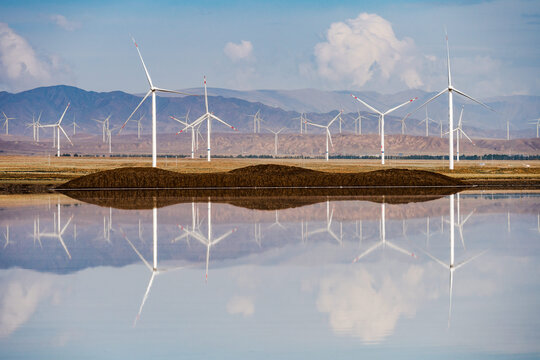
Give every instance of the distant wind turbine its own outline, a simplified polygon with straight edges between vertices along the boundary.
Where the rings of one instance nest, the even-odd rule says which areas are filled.
[[[462,118],[463,114],[464,106],[462,106],[459,119],[458,121],[458,125],[453,131],[457,132],[456,139],[456,161],[459,162],[460,160],[460,138],[464,135],[474,146],[474,142],[471,139],[464,131],[462,128]],[[446,134],[449,132],[445,133]]]
[[[6,115],[5,112],[2,112],[3,115],[5,120],[4,119],[4,123],[3,127],[5,128],[5,134],[8,135],[9,135],[9,120],[13,120],[16,118],[11,118]]]
[[[199,129],[200,125],[196,127],[190,127],[189,116],[190,110],[189,108],[186,114],[183,118],[185,120],[179,120],[181,119],[171,116],[170,117],[170,118],[191,129],[192,140],[191,145],[191,158],[194,159],[194,154],[196,149],[198,149],[198,137],[201,136]]]
[[[212,119],[220,122],[229,127],[235,131],[237,131],[237,129],[224,121],[209,111],[207,93],[206,76],[204,76],[204,86],[205,106],[206,112],[197,119],[192,123],[188,125],[177,133],[178,135],[189,127],[193,127],[192,128],[201,124],[206,120],[207,122],[207,160],[211,162],[211,123]]]
[[[260,108],[255,114],[246,116],[251,117],[253,118],[253,133],[260,133],[261,127],[262,118],[260,116]]]
[[[98,119],[92,119],[95,121],[100,124],[101,124],[102,130],[102,142],[105,143],[106,141],[106,136],[107,132],[109,129],[109,123],[111,116],[112,115],[108,115],[105,119],[102,120]]]
[[[151,94],[152,96],[152,167],[157,167],[157,126],[156,103],[156,92],[172,93],[186,95],[192,95],[181,92],[159,88],[154,86],[151,79],[137,44],[134,38],[132,36],[132,40],[136,48],[146,75],[147,80],[149,84],[150,89],[149,90],[119,130],[120,133],[121,131],[143,103]]]
[[[329,141],[332,146],[333,149],[333,145],[329,128],[337,119],[341,117],[342,111],[341,111],[325,126],[309,122],[306,118],[305,123],[308,125],[325,129],[326,135],[326,149],[325,158],[327,162],[329,159]]]
[[[70,105],[70,103],[68,103],[62,115],[58,121],[57,123],[45,125],[41,125],[41,127],[45,128],[46,127],[52,127],[53,129],[53,136],[57,138],[56,140],[57,150],[57,157],[60,157],[60,131],[64,134],[68,141],[73,145],[73,144],[69,137],[62,127],[61,123]]]
[[[530,124],[536,124],[536,136],[538,139],[539,135],[540,123],[540,118],[537,119],[536,118],[534,122],[530,122]]]
[[[76,128],[80,128],[80,127],[76,122],[75,116],[74,115],[73,120],[71,124],[69,124],[69,126],[73,126],[73,131],[72,135],[75,136],[76,134]]]
[[[277,156],[278,142],[278,137],[279,133],[286,129],[284,128],[279,129],[281,130],[276,131],[272,130],[268,128],[266,129],[275,135],[274,148],[274,156]]]
[[[453,131],[450,131],[454,128],[453,119],[453,94],[454,92],[462,96],[467,98],[476,103],[492,111],[494,111],[492,108],[477,100],[468,95],[461,91],[453,87],[452,83],[450,61],[448,39],[448,35],[446,34],[447,62],[447,67],[448,83],[447,87],[421,105],[416,109],[412,112],[407,115],[407,117],[448,91],[448,101],[449,136],[449,169],[452,170],[454,169],[454,154],[453,145],[454,147]]]
[[[428,137],[429,135],[429,122],[438,123],[432,119],[428,116],[428,108],[426,105],[426,117],[421,121],[417,124],[425,123],[426,129],[426,131],[425,136]],[[441,132],[442,134],[442,131]]]
[[[379,114],[380,124],[381,146],[381,162],[384,166],[385,160],[385,154],[384,149],[385,151],[384,140],[384,116],[389,114],[398,109],[416,100],[416,97],[407,101],[402,104],[390,109],[385,112],[382,112],[369,105],[354,95],[350,95],[355,99],[371,110],[378,114]]]
[[[52,233],[48,233],[44,232],[44,233],[39,232],[39,219],[38,222],[38,233],[37,237],[39,238],[44,237],[55,238],[59,241],[67,255],[69,259],[71,259],[71,255],[63,239],[63,235],[73,218],[73,214],[70,218],[64,226],[65,227],[61,227],[61,219],[60,204],[58,201],[57,208],[58,214],[53,221],[54,229]]]

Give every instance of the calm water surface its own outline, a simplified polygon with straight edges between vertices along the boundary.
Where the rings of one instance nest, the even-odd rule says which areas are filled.
[[[0,358],[62,359],[129,358],[303,358],[327,359],[359,357],[436,358],[538,358],[540,354],[540,194],[463,193],[426,201],[391,204],[381,199],[340,201],[333,199],[304,206],[274,210],[248,209],[217,201],[187,202],[150,210],[124,210],[87,204],[61,195],[1,197],[0,206]]]

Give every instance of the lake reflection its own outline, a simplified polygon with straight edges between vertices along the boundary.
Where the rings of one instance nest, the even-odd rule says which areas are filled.
[[[471,358],[516,355],[535,358],[539,353],[540,318],[537,304],[540,299],[540,195],[523,193],[497,194],[471,192],[430,199],[424,198],[389,201],[386,197],[348,198],[319,197],[289,205],[273,199],[255,206],[253,202],[229,203],[222,198],[189,199],[173,205],[137,210],[91,205],[59,194],[0,198],[0,268],[0,354],[2,358],[81,358],[141,358],[145,357],[232,358],[347,358],[359,354],[413,358],[447,355]]]

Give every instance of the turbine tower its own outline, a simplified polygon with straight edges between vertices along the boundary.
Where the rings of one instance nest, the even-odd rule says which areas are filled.
[[[199,128],[191,127],[190,126],[191,130],[192,137],[191,148],[191,158],[194,159],[195,148],[196,149],[198,149],[198,136],[200,135]],[[169,117],[172,119],[178,122],[186,127],[190,127],[189,120],[189,116],[190,110],[189,108],[186,114],[183,118],[185,120],[181,120],[175,117],[171,116]]]
[[[176,134],[179,134],[188,128],[197,126],[206,120],[207,122],[207,160],[211,162],[211,120],[213,119],[220,122],[234,130],[237,131],[237,129],[224,121],[209,111],[207,93],[206,76],[204,76],[204,86],[205,106],[206,112],[197,119],[192,123],[188,125],[183,129]]]
[[[474,143],[468,135],[463,131],[462,126],[462,118],[464,106],[462,106],[459,119],[458,122],[458,126],[453,131],[457,132],[456,139],[456,152],[457,156],[456,157],[456,161],[459,162],[460,160],[460,138],[461,138],[463,134],[474,146]],[[445,133],[446,134],[449,132]]]
[[[102,127],[102,142],[106,143],[106,134],[109,128],[109,122],[111,115],[108,115],[104,120],[96,119],[92,119],[98,123],[100,123]]]
[[[278,142],[278,136],[282,131],[286,129],[287,128],[281,128],[280,130],[276,131],[272,130],[268,128],[266,129],[275,135],[274,147],[275,149],[274,154],[275,158],[277,156]]]
[[[384,130],[384,116],[389,114],[394,111],[414,101],[418,98],[416,97],[407,101],[402,104],[390,109],[385,112],[382,112],[369,105],[354,95],[350,95],[355,99],[361,103],[375,113],[379,114],[380,124],[381,145],[381,165],[385,163]],[[405,117],[403,121],[404,124]]]
[[[338,112],[338,114],[325,126],[321,125],[310,122],[306,119],[305,122],[307,125],[311,125],[315,127],[319,127],[320,128],[325,129],[326,135],[326,151],[325,156],[327,162],[329,159],[329,140],[333,149],[333,142],[332,144],[331,134],[329,130],[329,128],[333,123],[335,121],[339,118],[341,117],[342,111],[342,110]]]
[[[492,111],[494,111],[492,108],[477,100],[468,95],[461,91],[453,87],[452,83],[450,61],[448,39],[447,33],[446,35],[447,61],[447,73],[448,83],[447,87],[437,94],[428,100],[412,112],[407,115],[407,117],[443,94],[448,92],[448,101],[449,137],[449,169],[452,170],[454,169],[454,152],[453,147],[454,145],[453,132],[452,130],[454,125],[453,122],[453,94],[454,92]]]
[[[124,128],[127,123],[132,117],[147,98],[152,94],[152,167],[157,167],[157,126],[156,103],[156,92],[172,93],[177,94],[188,95],[192,95],[176,91],[159,88],[154,86],[149,73],[144,62],[141,54],[137,44],[134,38],[131,38],[137,50],[139,56],[146,75],[147,80],[149,84],[149,90],[125,122],[120,128],[119,133]]]
[[[426,132],[425,136],[428,137],[429,135],[429,122],[438,123],[432,119],[428,116],[428,109],[426,105],[426,116],[423,120],[418,123],[419,124],[425,123],[426,127]],[[442,134],[442,131],[441,132]]]
[[[64,130],[61,125],[61,123],[70,105],[70,103],[68,103],[62,115],[58,121],[57,123],[45,125],[41,125],[41,127],[45,128],[46,127],[52,127],[53,129],[53,137],[58,138],[56,139],[57,153],[57,157],[60,157],[60,131],[64,134],[68,141],[73,145],[72,141],[70,139],[67,134]]]
[[[246,116],[254,118],[253,119],[253,133],[260,133],[261,123],[263,121],[261,117],[260,116],[260,108],[255,114]]]
[[[540,118],[536,119],[535,120],[535,121],[529,123],[532,124],[536,124],[536,136],[538,139],[539,135],[540,123]]]

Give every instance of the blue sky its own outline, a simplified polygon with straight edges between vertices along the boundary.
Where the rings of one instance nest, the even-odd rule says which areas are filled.
[[[540,1],[345,1],[333,3],[318,1],[204,1],[190,2],[160,1],[152,3],[132,1],[94,2],[58,1],[1,1],[0,6],[0,90],[15,92],[45,85],[68,84],[95,91],[146,92],[147,83],[129,34],[136,38],[155,84],[160,87],[177,89],[201,86],[203,74],[208,76],[209,86],[239,89],[293,89],[304,88],[364,90],[392,93],[412,88],[434,91],[445,87],[445,58],[444,27],[448,27],[453,75],[456,87],[475,96],[482,97],[515,94],[540,95]]]

